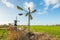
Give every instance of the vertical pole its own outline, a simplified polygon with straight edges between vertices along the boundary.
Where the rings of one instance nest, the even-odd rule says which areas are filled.
[[[16,23],[16,29],[17,27],[17,21]],[[16,22],[17,20],[17,15],[16,17]]]
[[[16,32],[18,32],[18,31],[17,26],[17,15],[15,21],[14,19],[14,24]],[[18,33],[17,34],[17,40],[19,40],[18,35]]]
[[[28,21],[28,30],[30,33],[30,8],[29,6],[29,10]]]
[[[15,20],[14,21],[14,25],[16,29],[17,27],[17,15]]]
[[[30,7],[27,9],[29,9],[28,20],[28,40],[30,40]]]

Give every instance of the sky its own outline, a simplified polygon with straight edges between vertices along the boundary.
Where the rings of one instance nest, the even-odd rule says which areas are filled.
[[[31,11],[36,9],[37,10],[34,14],[33,12],[32,15],[33,18],[30,23],[32,24],[30,25],[51,25],[60,24],[60,0],[0,0],[0,24],[5,24],[12,23],[13,25],[15,18],[16,20],[16,15],[18,19],[18,24],[21,25],[27,25],[28,23],[28,17],[24,15],[27,13],[28,9],[29,6],[31,10]],[[22,12],[22,10],[18,10],[17,7],[18,5],[24,9]],[[24,14],[21,16],[17,15],[20,13]]]

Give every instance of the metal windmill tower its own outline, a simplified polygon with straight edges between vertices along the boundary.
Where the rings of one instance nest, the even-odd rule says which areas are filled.
[[[19,20],[18,20],[16,15],[16,19],[14,21],[14,26],[17,27],[17,22],[19,22]],[[22,14],[17,14],[20,16],[24,15]]]
[[[16,15],[16,19],[14,21],[14,26],[17,27],[17,20],[18,22],[17,17]]]

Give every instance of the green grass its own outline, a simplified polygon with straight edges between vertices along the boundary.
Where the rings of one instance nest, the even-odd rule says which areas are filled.
[[[55,37],[59,38],[57,39],[60,40],[60,26],[31,26],[30,29],[31,27],[31,31],[40,32],[47,33],[54,37]]]
[[[5,39],[7,36],[7,30],[2,30],[4,29],[0,30],[0,40],[5,40]]]

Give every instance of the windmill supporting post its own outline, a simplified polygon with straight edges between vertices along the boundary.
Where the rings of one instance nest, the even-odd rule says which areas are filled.
[[[30,7],[29,9],[28,20],[28,30],[30,33]]]
[[[14,25],[17,29],[17,16],[15,21],[14,19]]]
[[[29,10],[28,19],[28,40],[30,40],[30,8],[29,6]]]

